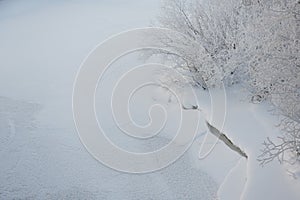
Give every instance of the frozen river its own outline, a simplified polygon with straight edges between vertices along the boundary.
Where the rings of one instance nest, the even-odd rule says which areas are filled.
[[[72,88],[76,73],[82,61],[94,46],[111,35],[128,29],[148,26],[157,13],[159,6],[159,1],[136,0],[124,1],[111,0],[95,1],[25,1],[17,0],[13,1],[3,0],[0,4],[0,137],[0,199],[122,199],[126,200],[141,199],[215,199],[219,183],[204,170],[194,167],[193,162],[193,157],[187,154],[169,167],[154,173],[135,175],[118,172],[104,166],[94,159],[85,149],[81,143],[75,129],[72,114]],[[113,123],[106,126],[112,127]]]

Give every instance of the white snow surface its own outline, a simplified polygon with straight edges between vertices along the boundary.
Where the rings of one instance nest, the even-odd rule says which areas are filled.
[[[231,141],[242,149],[247,155],[249,159],[240,158],[234,167],[230,170],[218,191],[218,196],[222,199],[272,199],[300,199],[300,182],[295,176],[298,172],[296,168],[299,170],[299,166],[289,166],[281,165],[275,160],[262,168],[256,158],[261,154],[262,142],[268,137],[275,139],[280,133],[276,125],[280,121],[277,117],[271,114],[272,107],[265,103],[257,104],[252,104],[247,101],[247,97],[245,91],[237,86],[226,90],[227,99],[226,114],[226,118],[224,126],[222,130]],[[211,114],[210,111],[211,106],[206,99],[201,105],[206,113],[206,118],[209,119]],[[217,97],[220,91],[214,90],[210,93],[217,93],[212,95]],[[198,95],[202,97],[206,95],[199,91]],[[198,161],[200,167],[202,161]],[[295,172],[292,176],[290,172]],[[223,127],[216,127],[220,129]]]
[[[157,172],[136,175],[123,173],[110,169],[94,159],[85,149],[78,137],[73,120],[72,111],[72,97],[73,83],[81,62],[96,45],[110,36],[129,29],[148,26],[158,13],[160,1],[134,0],[104,0],[100,1],[92,0],[83,1],[77,0],[67,1],[1,0],[0,5],[0,168],[0,199],[122,199],[126,200],[137,199],[223,199],[227,200],[243,199],[252,200],[269,199],[276,200],[286,199],[295,200],[300,199],[300,184],[298,180],[291,177],[284,166],[274,162],[262,168],[256,160],[263,141],[267,136],[274,137],[279,133],[275,126],[277,118],[268,112],[268,106],[264,104],[253,105],[246,101],[239,87],[227,90],[227,109],[225,125],[223,130],[232,141],[247,153],[248,159],[242,158],[219,141],[209,155],[203,159],[198,159],[200,147],[205,137],[208,137],[202,151],[207,153],[216,139],[210,134],[205,135],[207,129],[203,119],[210,119],[210,100],[207,92],[197,91],[199,107],[203,110],[202,118],[199,124],[199,132],[191,148],[175,163]],[[134,58],[120,60],[112,66],[104,81],[109,86],[97,92],[97,108],[106,112],[97,111],[99,119],[103,123],[113,142],[132,151],[148,151],[164,145],[172,138],[176,122],[176,115],[171,115],[170,123],[158,138],[140,143],[123,135],[115,125],[109,111],[108,100],[104,92],[109,92],[113,84],[125,70],[140,63]],[[166,106],[172,112],[174,105],[165,91],[157,89],[152,93],[141,93],[135,99],[140,103],[134,104],[132,113],[142,124],[148,120],[145,110],[150,101],[158,102]],[[219,91],[214,89],[215,97]]]

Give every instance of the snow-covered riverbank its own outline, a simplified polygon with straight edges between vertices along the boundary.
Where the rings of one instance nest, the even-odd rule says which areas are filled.
[[[135,175],[117,172],[102,165],[89,154],[81,143],[75,129],[72,113],[72,91],[76,73],[82,61],[94,46],[113,34],[129,29],[148,26],[157,13],[160,5],[158,1],[137,0],[131,1],[106,0],[102,1],[91,0],[87,1],[41,1],[1,0],[0,5],[0,161],[0,199],[159,199],[215,199],[217,194],[223,199],[237,199],[241,196],[248,200],[265,199],[300,199],[299,180],[293,180],[277,162],[261,168],[256,160],[262,141],[276,130],[273,126],[274,117],[271,118],[263,105],[251,105],[241,101],[234,91],[227,93],[228,101],[227,114],[224,131],[230,139],[250,156],[247,161],[219,141],[208,157],[198,160],[199,150],[205,135],[201,134],[208,130],[203,120],[200,125],[199,134],[189,151],[176,162],[170,166],[154,173]],[[199,106],[203,109],[209,118],[209,100],[206,93],[198,91],[200,102]],[[150,149],[164,143],[170,139],[168,135],[157,140],[158,144],[138,145],[132,147],[141,151]],[[172,107],[166,94],[159,92],[151,98]],[[117,141],[118,128],[107,119],[102,119]],[[215,136],[208,134],[205,148],[209,149],[215,141]],[[138,116],[142,108],[136,107]],[[119,145],[128,145],[122,140]]]

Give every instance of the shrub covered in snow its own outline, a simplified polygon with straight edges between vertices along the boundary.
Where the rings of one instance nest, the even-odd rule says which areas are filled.
[[[234,84],[241,84],[247,88],[251,94],[251,102],[260,102],[265,100],[273,105],[277,114],[282,118],[281,127],[283,134],[278,145],[268,139],[265,143],[263,153],[259,160],[263,163],[273,160],[274,156],[281,161],[286,160],[283,155],[289,151],[293,153],[294,157],[287,160],[299,160],[300,116],[300,63],[299,59],[300,15],[300,0],[241,0],[219,1],[213,0],[209,1],[191,0],[167,0],[162,9],[162,13],[159,19],[159,25],[177,31],[183,35],[177,37],[166,35],[160,35],[156,37],[162,46],[172,51],[173,53],[163,51],[155,52],[173,61],[175,67],[191,79],[192,83],[205,89],[216,87],[223,83],[228,87]]]

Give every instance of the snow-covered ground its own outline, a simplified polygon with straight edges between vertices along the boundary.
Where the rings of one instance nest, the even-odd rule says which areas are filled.
[[[0,199],[148,199],[216,199],[216,195],[223,199],[246,199],[250,200],[265,199],[300,199],[300,183],[288,175],[284,167],[275,162],[262,168],[256,160],[262,142],[266,136],[275,136],[277,131],[273,125],[276,119],[268,114],[266,105],[252,105],[244,101],[237,88],[227,93],[227,114],[224,131],[229,137],[247,153],[249,159],[242,158],[219,141],[211,153],[203,159],[199,159],[199,150],[207,130],[204,121],[204,117],[210,118],[208,93],[198,91],[200,102],[199,106],[205,111],[199,126],[199,133],[190,149],[177,161],[168,167],[156,172],[136,175],[123,173],[108,168],[96,161],[85,149],[78,137],[73,120],[72,109],[72,97],[73,83],[82,60],[99,43],[113,34],[129,29],[148,26],[155,17],[159,9],[159,1],[137,0],[67,1],[1,0],[0,5],[0,168]],[[99,120],[104,123],[114,142],[131,150],[147,151],[165,144],[170,139],[170,135],[163,135],[156,140],[152,140],[138,144],[131,140],[118,136],[120,132],[105,112],[99,114]],[[116,64],[105,80],[108,85],[121,75],[124,65],[133,64],[131,59]],[[167,108],[173,106],[165,92],[157,91],[157,93],[142,97],[164,104]],[[141,121],[146,120],[143,107],[148,100],[134,107],[134,112]],[[214,135],[207,135],[207,141],[203,149],[209,149],[215,141]],[[101,108],[102,93],[96,93]],[[168,125],[164,133],[171,132],[174,127]],[[103,104],[103,109],[109,109]]]
[[[258,164],[257,157],[261,154],[262,142],[268,137],[275,139],[279,134],[279,130],[275,126],[278,121],[277,117],[270,114],[271,107],[266,104],[252,104],[247,101],[242,88],[232,88],[226,91],[227,99],[227,108],[225,124],[223,131],[233,142],[236,145],[246,152],[248,159],[237,157],[236,164],[227,175],[224,181],[219,188],[218,193],[221,199],[280,199],[300,199],[300,184],[299,180],[292,176],[291,177],[290,168],[284,166],[275,161],[263,167]],[[212,153],[211,159],[218,159],[222,153],[216,149]],[[206,166],[201,160],[195,160],[196,165],[201,168],[210,168],[210,165]],[[204,102],[202,107],[206,108],[207,118],[210,118],[210,105]],[[216,93],[211,96],[218,96],[219,90],[211,91],[211,93]],[[193,148],[195,153],[201,144],[196,145]],[[202,97],[206,95],[199,91],[198,95]]]

